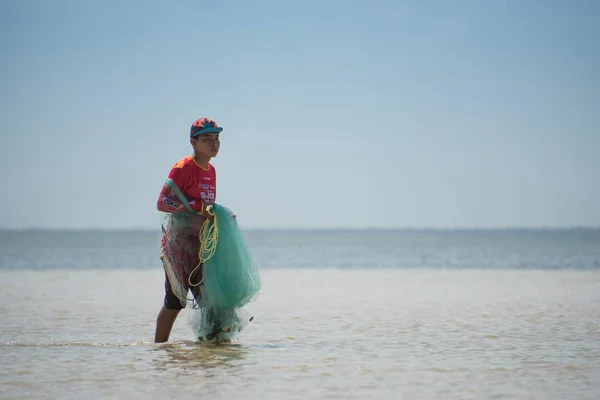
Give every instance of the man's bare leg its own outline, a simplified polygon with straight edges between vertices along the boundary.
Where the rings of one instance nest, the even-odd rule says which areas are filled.
[[[181,310],[172,310],[168,309],[163,305],[158,315],[156,323],[155,339],[155,343],[160,343],[167,342],[169,338],[171,331],[173,325],[178,315]]]

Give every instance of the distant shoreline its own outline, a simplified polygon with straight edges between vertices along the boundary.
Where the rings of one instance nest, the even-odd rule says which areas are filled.
[[[396,227],[335,228],[240,228],[245,232],[259,232],[314,233],[333,232],[337,233],[344,232],[352,233],[379,232],[437,232],[442,233],[446,232],[450,233],[455,232],[568,232],[572,231],[591,232],[600,231],[600,226],[575,226],[571,227]],[[53,228],[41,228],[37,227],[25,228],[0,228],[0,233],[160,233],[160,228]]]

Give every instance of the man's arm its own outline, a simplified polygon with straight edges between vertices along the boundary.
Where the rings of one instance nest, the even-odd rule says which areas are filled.
[[[164,184],[158,198],[157,204],[157,208],[159,211],[173,213],[185,212],[189,211],[185,205],[180,201],[170,187],[166,184]]]
[[[163,186],[159,195],[157,203],[157,209],[162,212],[175,213],[187,212],[191,211],[177,195],[185,197],[182,191],[184,189],[187,178],[188,172],[181,167],[183,166],[179,163],[172,168],[168,176],[167,182]]]
[[[157,208],[159,211],[172,213],[191,212],[179,199],[168,184],[164,184],[159,196],[157,203]],[[206,211],[206,208],[213,203],[211,203],[191,200],[193,201],[188,202],[191,209],[207,218],[212,219],[213,216]]]

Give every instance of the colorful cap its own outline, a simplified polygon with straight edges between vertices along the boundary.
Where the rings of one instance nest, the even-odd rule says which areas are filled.
[[[192,125],[190,131],[190,138],[193,138],[203,134],[210,133],[219,133],[224,129],[218,126],[215,121],[209,118],[204,117],[195,121]]]

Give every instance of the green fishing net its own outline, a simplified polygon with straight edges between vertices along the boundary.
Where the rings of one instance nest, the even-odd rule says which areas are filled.
[[[188,315],[188,324],[200,342],[229,342],[236,339],[244,327],[253,320],[253,316],[243,308],[231,309],[220,309],[194,304]]]
[[[201,249],[200,255],[203,260],[203,272],[205,299],[213,308],[224,309],[233,309],[241,307],[253,300],[260,289],[260,276],[247,245],[238,227],[237,222],[230,210],[216,203],[212,209],[215,219],[208,221],[202,236],[204,245]]]
[[[212,206],[213,219],[208,220],[191,209],[186,198],[172,180],[168,179],[167,183],[178,201],[185,205],[188,211],[175,213],[161,212],[163,237],[161,258],[172,289],[184,308],[188,302],[187,295],[191,290],[193,307],[188,316],[188,323],[201,341],[230,341],[254,318],[246,311],[241,308],[255,299],[261,288],[260,273],[242,233],[231,210],[217,203]]]

